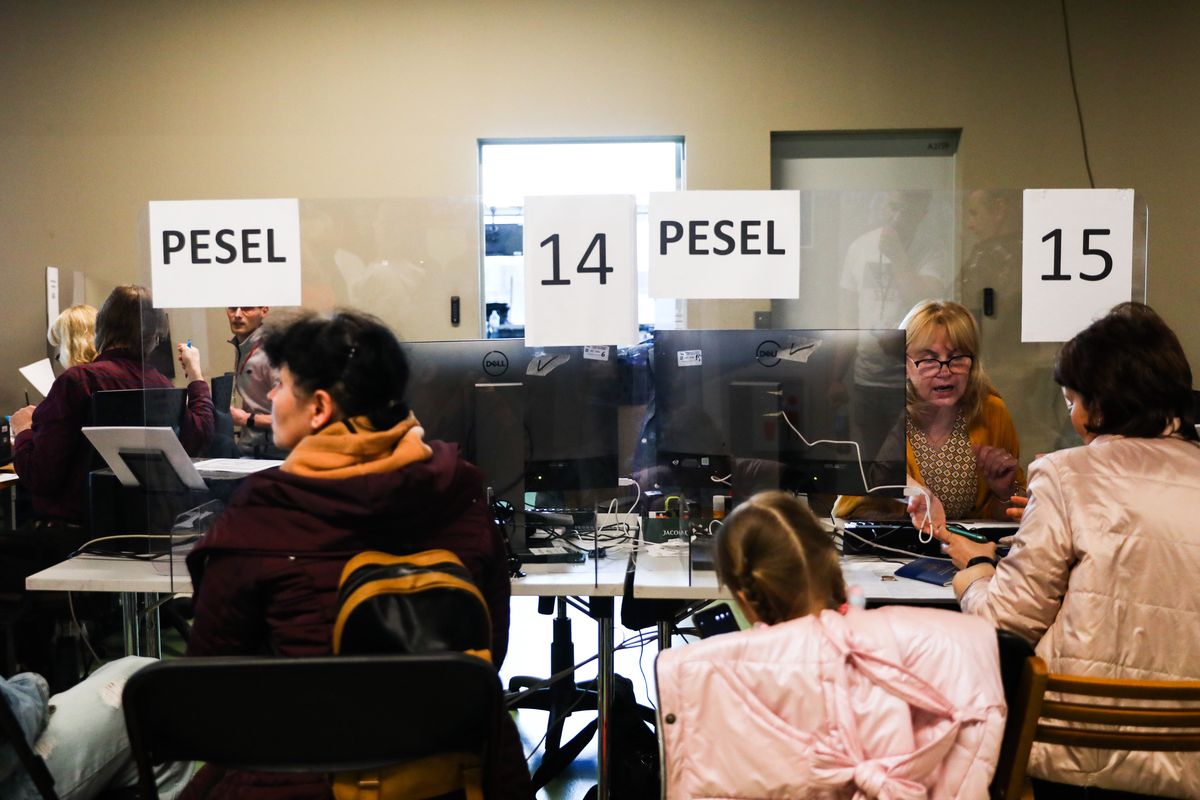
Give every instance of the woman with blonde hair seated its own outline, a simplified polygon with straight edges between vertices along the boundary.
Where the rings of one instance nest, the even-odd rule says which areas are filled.
[[[969,310],[953,301],[925,300],[910,310],[900,325],[906,331],[906,427],[908,483],[924,488],[929,495],[916,497],[909,510],[914,524],[926,531],[941,531],[946,519],[1005,518],[1012,495],[1023,489],[1023,474],[1019,466],[1019,441],[1007,407],[989,380],[979,357],[979,330]],[[834,509],[835,517],[864,517],[894,509],[894,504],[858,497],[841,497]]]
[[[666,759],[663,770],[667,798],[889,797],[970,798],[985,797],[1002,738],[1005,714],[995,629],[965,615],[933,608],[891,607],[868,611],[850,605],[833,538],[795,498],[780,491],[757,494],[736,509],[717,534],[715,558],[719,581],[729,589],[755,628],[661,652],[657,662],[660,728]]]
[[[58,350],[58,361],[67,369],[77,365],[90,363],[95,360],[97,353],[95,342],[95,325],[98,309],[86,304],[78,304],[70,307],[62,312],[50,326],[47,337],[50,344]]]

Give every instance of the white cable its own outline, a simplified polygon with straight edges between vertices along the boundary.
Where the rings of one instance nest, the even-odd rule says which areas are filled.
[[[642,495],[642,490],[640,484],[633,477],[619,478],[619,485],[627,485],[630,483],[636,487],[637,493],[635,501],[627,511],[625,515],[626,521],[625,523],[628,527],[631,523],[628,521],[639,503]],[[616,502],[614,497],[614,503]]]
[[[818,440],[810,443],[806,438],[792,422],[784,411],[767,412],[762,416],[780,416],[788,426],[807,446],[812,447],[818,444],[848,445],[853,447],[863,486],[868,495],[882,489],[903,489],[908,496],[914,490],[924,496],[926,501],[925,513],[918,531],[918,539],[923,545],[933,540],[932,527],[928,539],[922,538],[926,535],[924,529],[926,524],[930,522],[932,506],[932,497],[926,488],[918,485],[884,485],[872,487],[867,481],[859,444],[851,440]]]
[[[731,478],[733,477],[732,473],[723,477],[709,476],[711,481],[714,483],[720,483],[725,485],[732,486]]]

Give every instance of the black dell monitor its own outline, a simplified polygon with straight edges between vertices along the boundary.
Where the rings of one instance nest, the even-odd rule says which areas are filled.
[[[409,404],[429,438],[457,442],[466,458],[481,467],[495,495],[522,507],[524,491],[553,492],[616,486],[618,474],[617,433],[617,353],[615,347],[570,347],[528,348],[522,339],[492,339],[404,343],[410,361]]]
[[[703,503],[710,495],[733,494],[735,501],[765,489],[860,495],[870,487],[905,483],[903,330],[877,331],[886,351],[896,353],[894,376],[872,391],[872,415],[887,421],[883,425],[855,426],[850,413],[854,396],[838,402],[838,392],[831,391],[841,374],[849,384],[854,370],[843,370],[844,359],[852,355],[860,332],[851,330],[691,330],[654,332],[654,379],[655,483],[665,491],[675,488]]]

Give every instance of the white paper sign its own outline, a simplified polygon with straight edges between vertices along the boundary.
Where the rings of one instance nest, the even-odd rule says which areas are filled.
[[[635,201],[633,195],[606,195],[598,196],[548,196],[524,198],[524,253],[526,316],[525,337],[527,346],[574,346],[592,344],[633,344],[638,340],[635,214]]]
[[[1065,342],[1117,304],[1132,298],[1133,190],[1043,190],[1024,190],[1023,219],[1022,342]]]
[[[649,211],[650,260],[649,265],[649,293],[651,297],[708,299],[731,298],[798,298],[800,265],[800,196],[798,191],[694,191],[690,192],[651,193]]]
[[[19,368],[20,374],[44,397],[48,396],[55,379],[55,375],[49,359],[43,359]]]
[[[251,200],[159,201],[149,203],[149,237],[153,299],[156,307],[173,308],[225,307],[239,305],[293,306],[301,303],[299,212],[297,199],[255,199]]]
[[[61,311],[59,297],[59,270],[55,267],[46,267],[46,274],[47,328],[55,322]]]

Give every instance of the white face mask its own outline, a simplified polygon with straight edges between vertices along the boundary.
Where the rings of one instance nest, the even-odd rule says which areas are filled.
[[[70,368],[71,364],[69,362],[69,353],[64,347],[58,351],[58,360],[64,368]]]

